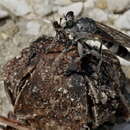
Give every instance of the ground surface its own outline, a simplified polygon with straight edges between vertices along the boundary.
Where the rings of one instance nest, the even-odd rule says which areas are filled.
[[[38,1],[32,0],[0,0],[0,115],[6,115],[11,108],[8,101],[4,91],[3,86],[2,69],[3,65],[7,63],[7,61],[13,58],[14,57],[19,55],[21,50],[26,47],[29,46],[30,42],[31,42],[43,34],[50,35],[54,35],[54,31],[51,22],[57,19],[58,19],[64,15],[67,11],[72,10],[75,12],[76,16],[88,16],[96,20],[107,24],[113,26],[117,29],[121,30],[129,35],[130,35],[130,0],[116,0],[115,2],[112,0],[81,0],[83,1],[75,0],[36,0]],[[130,70],[128,65],[127,67],[123,67],[128,77],[130,77]],[[127,130],[130,128],[124,128],[123,124],[121,130]],[[128,84],[128,89],[130,92],[130,88]]]

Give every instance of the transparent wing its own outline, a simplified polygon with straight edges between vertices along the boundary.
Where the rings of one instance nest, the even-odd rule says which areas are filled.
[[[114,41],[119,44],[126,47],[130,47],[130,36],[127,35],[113,28],[98,22],[96,22],[97,27],[99,30],[100,34],[98,34],[105,38],[110,40],[110,41],[114,42]]]

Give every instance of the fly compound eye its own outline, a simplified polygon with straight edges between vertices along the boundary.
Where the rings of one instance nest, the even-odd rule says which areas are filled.
[[[65,25],[66,23],[65,28],[72,28],[74,24],[74,15],[73,11],[70,11],[64,16],[66,21],[65,23]]]
[[[74,12],[73,11],[69,11],[66,15],[65,18],[67,21],[72,20],[74,20]]]

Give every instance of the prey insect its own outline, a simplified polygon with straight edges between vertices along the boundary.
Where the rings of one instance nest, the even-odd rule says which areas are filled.
[[[53,37],[43,36],[39,38],[28,47],[23,50],[20,57],[13,59],[5,65],[4,70],[4,83],[6,92],[13,106],[13,111],[8,114],[9,119],[0,116],[0,122],[7,124],[7,127],[1,126],[4,130],[14,130],[14,128],[21,130],[50,130],[54,129],[71,130],[89,129],[91,130],[95,129],[108,122],[112,119],[116,119],[113,123],[117,120],[121,118],[125,120],[128,118],[129,111],[127,103],[127,100],[125,100],[125,95],[126,78],[122,70],[119,62],[117,58],[111,54],[109,50],[103,50],[99,53],[98,48],[90,47],[84,40],[80,39],[75,40],[69,38],[64,26],[56,22],[54,25],[56,29],[57,37]],[[66,42],[68,45],[66,53],[64,53],[64,49]],[[101,65],[99,72],[97,74],[97,69],[98,65]],[[49,52],[46,54],[46,47]],[[68,75],[64,75],[66,70]]]
[[[126,47],[130,48],[130,37],[123,33],[113,28],[99,22],[95,21],[92,19],[87,17],[85,18],[76,19],[73,12],[71,11],[70,11],[66,14],[65,19],[65,24],[63,28],[64,28],[65,32],[71,36],[71,38],[75,39],[75,41],[82,40],[99,40],[101,42],[101,46],[100,50],[102,48],[102,44],[104,45],[115,54],[125,59],[130,61],[130,53]]]

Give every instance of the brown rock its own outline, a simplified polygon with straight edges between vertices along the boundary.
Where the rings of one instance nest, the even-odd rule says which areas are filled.
[[[55,130],[78,130],[89,127],[92,128],[96,128],[101,125],[105,122],[109,121],[114,118],[118,120],[118,117],[126,117],[128,113],[128,109],[124,94],[125,84],[126,79],[124,74],[121,69],[120,64],[117,58],[107,51],[103,51],[102,58],[102,62],[101,67],[99,73],[97,72],[97,68],[100,58],[98,54],[98,50],[94,49],[96,53],[92,53],[93,49],[86,56],[81,59],[79,56],[78,51],[76,46],[69,46],[66,52],[63,41],[55,41],[55,39],[43,36],[36,41],[32,43],[30,47],[23,50],[20,58],[15,58],[8,62],[5,68],[5,85],[6,91],[10,98],[10,100],[14,107],[13,115],[15,115],[16,120],[19,120],[22,124],[30,129],[34,129]]]

